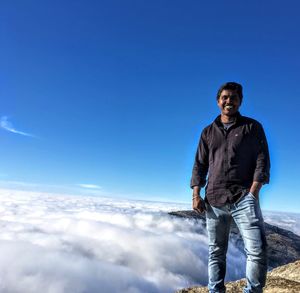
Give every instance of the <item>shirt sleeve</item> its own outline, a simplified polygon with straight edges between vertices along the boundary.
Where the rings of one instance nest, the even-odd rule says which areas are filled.
[[[206,184],[206,179],[208,171],[208,165],[209,167],[208,158],[209,154],[207,140],[206,142],[204,131],[203,131],[201,135],[196,153],[195,158],[194,164],[192,172],[192,176],[190,184],[191,189],[195,186],[204,187]]]
[[[259,145],[255,171],[253,180],[265,184],[269,183],[270,177],[270,162],[269,151],[266,137],[263,128],[259,123],[258,125],[257,133],[258,143]]]

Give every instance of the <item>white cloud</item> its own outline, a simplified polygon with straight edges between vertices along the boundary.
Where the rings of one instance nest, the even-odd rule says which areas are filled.
[[[93,184],[76,184],[80,187],[90,189],[100,189],[103,187]]]
[[[0,127],[10,132],[21,135],[31,137],[35,137],[35,136],[29,133],[28,133],[21,131],[15,129],[13,125],[9,120],[8,122],[8,117],[6,116],[2,116],[0,120]]]
[[[22,181],[4,180],[6,181],[0,181],[0,184],[6,184],[12,186],[18,186],[19,188],[22,187],[22,188],[27,187],[36,187],[40,185],[36,183],[22,182],[24,181]]]
[[[264,214],[264,220],[268,223],[279,227],[293,232],[294,233],[298,235],[300,235],[300,214],[298,213],[274,212],[276,211],[265,211]]]
[[[104,191],[101,186],[88,184],[86,187],[81,186],[78,184],[63,184],[59,185],[51,184],[44,184],[32,182],[6,180],[0,180],[0,189],[14,189],[28,191],[32,191],[46,193],[52,192],[50,193],[69,194],[88,195],[92,196],[109,195],[109,193]],[[1,179],[1,174],[0,178]]]
[[[0,190],[0,292],[31,292],[53,292],[57,293],[70,292],[148,293],[153,292],[173,293],[176,289],[198,284],[207,284],[207,238],[205,229],[193,220],[172,217],[166,213],[172,210],[188,209],[189,206],[181,204],[138,201],[132,201],[121,199],[55,195],[21,191]],[[242,277],[244,273],[245,258],[231,245],[228,254],[228,279],[236,279]]]
[[[132,292],[160,292],[155,285],[145,280],[125,267],[112,264],[108,262],[99,262],[95,259],[83,256],[79,254],[48,249],[48,247],[32,244],[26,241],[20,241],[11,243],[11,241],[1,241],[0,244],[2,251],[0,255],[0,272],[2,281],[0,285],[1,292],[53,292],[57,293],[64,292]],[[113,281],[110,276],[114,276]]]

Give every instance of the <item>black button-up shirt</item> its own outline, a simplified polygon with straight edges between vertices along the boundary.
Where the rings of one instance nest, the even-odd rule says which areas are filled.
[[[205,128],[202,132],[197,150],[192,174],[191,187],[197,186],[204,187],[206,184],[206,199],[208,203],[214,206],[221,206],[228,202],[232,203],[236,201],[248,191],[254,181],[260,182],[264,184],[269,183],[270,160],[267,142],[262,125],[254,119],[242,116],[238,113],[235,124],[225,131],[219,115],[214,122]]]

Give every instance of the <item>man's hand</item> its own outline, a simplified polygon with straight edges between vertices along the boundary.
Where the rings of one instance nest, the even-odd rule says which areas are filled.
[[[205,205],[205,203],[203,199],[198,195],[194,196],[193,194],[193,205],[192,203],[193,210],[198,211],[196,212],[202,213],[206,210]]]
[[[193,189],[193,193],[192,206],[193,210],[198,211],[196,212],[202,213],[206,210],[205,205],[205,203],[203,199],[201,198],[200,193],[201,188],[197,186],[196,185]]]

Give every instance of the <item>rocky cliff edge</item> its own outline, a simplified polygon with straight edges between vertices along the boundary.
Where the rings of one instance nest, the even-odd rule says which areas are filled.
[[[264,289],[264,293],[300,293],[300,260],[297,261],[283,266],[282,266],[272,270],[268,273],[267,278],[266,286]],[[240,280],[226,283],[226,293],[242,293],[246,282],[244,278]],[[192,288],[183,289],[176,292],[177,293],[207,293],[208,291],[207,287],[190,287]]]

